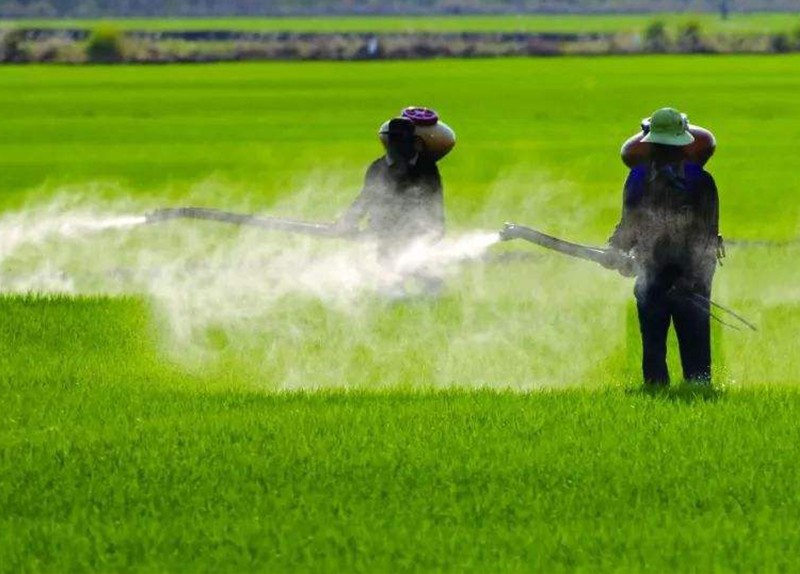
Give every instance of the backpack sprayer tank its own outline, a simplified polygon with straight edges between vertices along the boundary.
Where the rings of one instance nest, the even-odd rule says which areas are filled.
[[[446,124],[440,120],[438,114],[429,108],[419,107],[407,107],[401,113],[401,117],[411,120],[415,127],[415,136],[421,140],[424,145],[424,152],[437,161],[445,157],[455,146],[456,138],[454,131]],[[390,120],[388,120],[381,125],[378,134],[385,149],[388,144],[388,129]]]
[[[689,124],[688,131],[695,137],[694,142],[684,147],[684,158],[688,162],[704,166],[714,154],[716,147],[716,141],[712,132],[704,128]],[[647,117],[642,122],[640,132],[627,139],[621,149],[621,158],[627,167],[632,168],[648,162],[651,156],[652,144],[640,141],[649,133],[650,121]]]

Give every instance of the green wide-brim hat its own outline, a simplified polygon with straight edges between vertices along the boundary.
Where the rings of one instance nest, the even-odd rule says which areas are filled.
[[[673,108],[664,108],[654,112],[650,119],[650,132],[640,141],[651,143],[675,146],[683,146],[693,143],[695,138],[689,131],[688,120],[686,116]]]

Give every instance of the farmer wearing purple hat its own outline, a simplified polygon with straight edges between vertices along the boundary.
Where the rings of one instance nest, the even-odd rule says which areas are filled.
[[[424,240],[435,242],[443,237],[445,229],[442,182],[436,162],[447,154],[455,144],[455,135],[447,125],[440,121],[437,114],[431,109],[413,107],[404,109],[401,115],[383,123],[378,134],[387,152],[371,164],[367,171],[361,193],[335,225],[344,233],[359,232],[363,220],[367,232],[377,240],[380,258],[386,263],[392,261],[415,241]]]

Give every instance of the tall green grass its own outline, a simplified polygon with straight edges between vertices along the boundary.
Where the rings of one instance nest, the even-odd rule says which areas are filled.
[[[314,571],[668,571],[690,569],[725,572],[794,570],[800,538],[792,525],[800,504],[795,493],[800,395],[794,390],[779,387],[710,392],[687,388],[652,397],[624,387],[525,394],[490,391],[434,391],[421,387],[381,392],[261,394],[231,382],[171,372],[152,362],[152,347],[141,338],[148,312],[134,301],[6,299],[0,302],[0,341],[28,358],[2,370],[0,389],[4,407],[0,427],[0,571]]]
[[[176,348],[162,314],[145,298],[3,296],[0,307],[0,571],[644,571],[791,571],[797,568],[797,424],[797,248],[735,247],[717,276],[715,297],[758,322],[758,334],[715,328],[716,391],[680,387],[653,397],[637,391],[638,336],[628,281],[596,267],[513,243],[498,249],[490,263],[468,265],[448,283],[442,298],[391,305],[370,296],[345,311],[298,295],[269,308],[269,319],[242,330],[209,323],[201,342],[208,360],[187,364],[185,349]],[[624,168],[616,155],[620,143],[652,109],[671,103],[717,133],[720,150],[709,165],[721,188],[723,232],[732,237],[787,240],[799,232],[792,157],[799,133],[797,57],[649,57],[633,58],[358,64],[258,64],[173,67],[0,67],[0,108],[7,110],[0,147],[0,201],[5,215],[67,195],[82,204],[156,206],[189,202],[323,219],[335,216],[356,193],[366,164],[380,153],[376,127],[406,104],[431,104],[458,133],[458,146],[442,165],[450,230],[493,229],[509,218],[589,243],[602,243],[618,217]],[[51,241],[25,251],[27,257],[85,253],[85,273],[106,272],[106,261],[127,256],[89,244]],[[169,246],[167,229],[151,227],[143,232]]]

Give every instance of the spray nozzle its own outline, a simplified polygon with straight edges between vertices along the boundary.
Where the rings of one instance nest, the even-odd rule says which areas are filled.
[[[500,230],[499,234],[501,241],[508,241],[520,238],[522,235],[520,232],[520,227],[513,223],[507,222],[504,225],[503,229]]]

